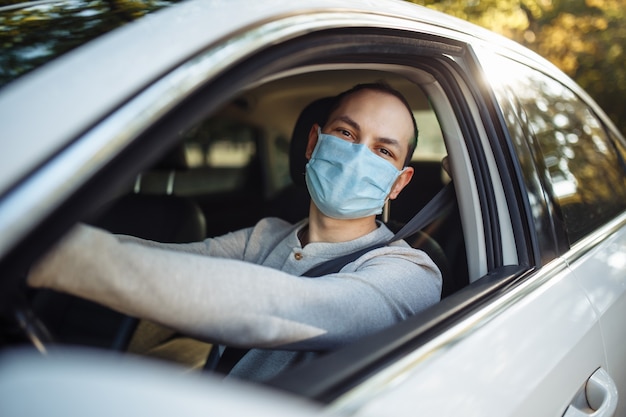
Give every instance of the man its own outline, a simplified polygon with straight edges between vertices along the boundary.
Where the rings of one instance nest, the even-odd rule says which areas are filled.
[[[80,226],[31,270],[29,282],[32,286],[53,288],[96,301],[127,314],[148,319],[216,343],[253,349],[233,369],[230,375],[257,380],[265,380],[319,352],[332,350],[408,317],[439,301],[441,288],[441,274],[425,253],[410,248],[403,240],[372,250],[342,268],[340,272],[314,278],[300,276],[312,267],[337,257],[391,239],[392,233],[375,219],[386,200],[396,198],[413,175],[413,169],[405,166],[411,155],[417,132],[414,118],[404,98],[385,84],[364,84],[339,95],[324,126],[313,125],[308,136],[306,181],[312,199],[308,218],[294,225],[275,218],[263,219],[253,227],[201,242],[186,244],[161,244],[124,236],[115,236],[87,226]]]

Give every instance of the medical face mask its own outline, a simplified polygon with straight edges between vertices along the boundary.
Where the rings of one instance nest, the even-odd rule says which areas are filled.
[[[401,173],[392,163],[375,154],[365,145],[352,143],[328,134],[323,134],[318,129],[318,141],[310,159],[306,166],[306,182],[311,198],[320,211],[328,217],[340,219],[352,219],[361,218],[381,213],[383,206],[392,186]]]

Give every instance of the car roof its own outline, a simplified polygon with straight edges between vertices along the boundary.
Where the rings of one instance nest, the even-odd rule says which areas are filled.
[[[281,0],[266,1],[234,0],[219,2],[211,0],[189,0],[151,14],[140,20],[119,28],[76,49],[13,82],[0,91],[0,113],[3,119],[0,129],[2,151],[0,155],[0,195],[55,153],[155,80],[187,60],[221,41],[237,35],[266,23],[277,22],[274,26],[266,29],[276,31],[274,36],[280,36],[280,31],[309,30],[321,28],[386,25],[435,33],[444,33],[451,38],[484,40],[494,47],[498,45],[511,50],[517,48],[516,44],[481,28],[450,16],[403,1],[389,0],[366,2],[359,0],[314,0],[305,3]],[[259,35],[257,48],[263,46],[264,37]],[[327,13],[324,20],[319,18],[319,13]],[[300,28],[293,29],[294,22],[300,24]],[[518,50],[528,59],[526,50]],[[360,20],[354,20],[355,14],[359,14]]]

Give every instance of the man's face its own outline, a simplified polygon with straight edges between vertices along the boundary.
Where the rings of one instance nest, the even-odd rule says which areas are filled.
[[[328,121],[322,130],[323,132],[354,143],[365,144],[371,151],[395,165],[397,169],[402,169],[407,155],[410,141],[414,133],[412,119],[403,103],[393,95],[375,90],[361,90],[346,97],[337,109],[329,116]]]
[[[323,133],[330,134],[347,141],[365,145],[374,153],[392,163],[397,169],[401,170],[407,157],[410,141],[414,133],[413,121],[404,104],[396,97],[391,94],[375,90],[364,89],[345,97],[341,104],[330,115],[326,124],[322,129]],[[408,166],[397,180],[388,198],[394,199],[411,178],[414,170]],[[306,156],[310,158],[317,141],[317,125],[314,125],[310,133]]]

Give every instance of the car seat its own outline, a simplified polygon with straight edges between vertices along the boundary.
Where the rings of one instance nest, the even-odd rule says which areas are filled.
[[[191,198],[176,196],[164,185],[161,193],[155,194],[147,194],[141,193],[141,182],[142,174],[140,174],[132,192],[117,199],[101,210],[93,224],[104,229],[117,234],[126,234],[163,243],[183,243],[203,240],[206,236],[206,219],[198,204]],[[183,144],[179,144],[164,156],[150,171],[167,173],[172,174],[189,169]]]
[[[94,224],[95,225],[116,234],[125,234],[164,243],[183,243],[203,240],[206,236],[206,226],[204,214],[199,207],[192,199],[168,195],[129,194],[121,197],[110,204]]]

